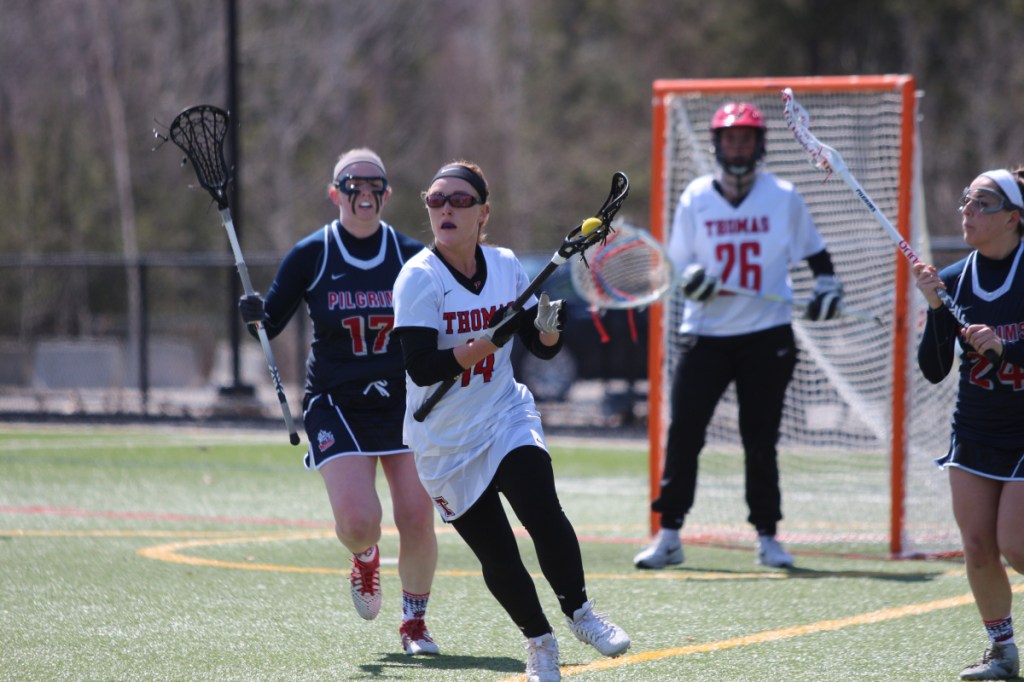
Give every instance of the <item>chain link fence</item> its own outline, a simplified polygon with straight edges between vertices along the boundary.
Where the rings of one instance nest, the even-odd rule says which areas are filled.
[[[128,260],[114,254],[72,254],[8,255],[0,258],[0,318],[7,321],[0,332],[0,416],[179,417],[196,419],[237,417],[256,418],[281,416],[259,344],[246,333],[235,306],[241,291],[233,260],[225,253],[159,253]],[[303,315],[298,315],[274,343],[283,383],[298,405],[311,326]],[[255,254],[245,258],[256,288],[269,285],[280,257]]]
[[[0,254],[0,384],[0,421],[83,420],[108,421],[177,420],[188,422],[239,422],[282,428],[280,408],[259,343],[246,332],[236,309],[241,287],[230,253],[156,253],[129,260],[115,254]],[[550,430],[585,432],[596,427],[643,433],[647,401],[617,399],[631,394],[635,387],[612,381],[578,381],[564,400],[540,405]],[[311,331],[307,317],[300,311],[273,344],[282,382],[297,422]],[[246,261],[255,288],[266,291],[281,257],[273,254],[246,254]],[[931,243],[938,265],[948,264],[966,253],[963,244],[953,239]]]

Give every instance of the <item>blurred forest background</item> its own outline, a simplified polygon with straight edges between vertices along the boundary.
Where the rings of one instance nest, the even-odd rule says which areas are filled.
[[[520,250],[552,251],[566,230],[601,205],[613,171],[626,171],[633,185],[622,216],[643,227],[648,223],[652,83],[655,79],[908,73],[923,92],[920,123],[927,214],[932,235],[959,235],[955,205],[960,189],[982,170],[1024,162],[1024,61],[1018,57],[1024,23],[1024,0],[981,3],[964,0],[739,0],[712,2],[703,0],[236,0],[239,205],[232,207],[246,257],[279,259],[295,241],[338,215],[325,196],[335,158],[346,149],[367,144],[383,155],[395,192],[383,218],[413,236],[429,241],[429,229],[419,196],[437,166],[460,156],[480,162],[494,188],[490,239]],[[8,266],[43,253],[107,253],[131,260],[147,253],[230,253],[217,211],[171,144],[153,150],[175,114],[192,103],[227,105],[229,0],[0,0],[0,253]],[[26,338],[44,334],[103,333],[94,316],[104,297],[137,298],[139,283],[128,270],[93,283],[86,274],[21,273],[0,284],[1,335]],[[226,280],[194,277],[183,267],[174,269],[175,295],[161,296],[161,283],[150,284],[152,303],[171,318],[184,298],[221,302]],[[256,288],[266,290],[272,268],[253,274]],[[40,292],[36,280],[46,278],[52,291]]]

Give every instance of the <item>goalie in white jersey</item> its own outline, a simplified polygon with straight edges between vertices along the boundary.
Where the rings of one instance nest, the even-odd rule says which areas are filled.
[[[842,291],[828,252],[802,197],[792,184],[758,168],[765,151],[766,127],[762,113],[749,103],[727,103],[713,115],[711,133],[719,172],[694,179],[682,192],[676,207],[667,249],[674,264],[684,275],[685,308],[679,329],[681,350],[671,389],[671,419],[666,446],[666,461],[659,494],[651,508],[660,514],[661,532],[633,560],[638,568],[659,568],[684,561],[679,532],[695,498],[699,453],[716,406],[729,384],[735,382],[739,408],[739,428],[745,455],[745,479],[749,519],[758,534],[757,562],[772,567],[792,567],[793,558],[776,539],[777,524],[782,518],[776,445],[778,440],[785,392],[798,358],[791,323],[792,307],[766,298],[792,299],[789,267],[805,259],[817,280],[806,318],[827,321],[841,315]],[[765,298],[719,294],[722,284],[756,293]]]
[[[521,264],[510,250],[482,244],[489,215],[488,186],[478,165],[458,160],[439,169],[424,195],[435,243],[405,263],[394,286],[396,330],[402,345],[408,377],[404,441],[414,450],[419,476],[444,521],[451,523],[479,559],[487,587],[527,638],[527,679],[543,682],[560,679],[557,643],[519,549],[498,493],[504,496],[533,540],[542,572],[555,593],[573,635],[611,657],[623,653],[631,643],[625,632],[595,610],[587,596],[581,553],[576,533],[560,506],[540,418],[529,389],[514,380],[508,342],[516,334],[533,354],[550,359],[560,350],[564,315],[560,301],[531,297],[522,310],[505,321],[506,309],[530,284]],[[458,375],[459,379],[421,422],[413,416],[442,381]]]

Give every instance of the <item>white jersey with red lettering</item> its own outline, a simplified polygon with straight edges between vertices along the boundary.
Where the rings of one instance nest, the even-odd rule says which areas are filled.
[[[420,478],[445,521],[456,519],[477,500],[492,479],[499,463],[510,450],[526,445],[536,445],[546,450],[541,423],[530,391],[515,380],[511,366],[511,342],[465,372],[422,422],[415,421],[413,413],[440,384],[420,387],[407,377],[407,406],[404,424],[404,442],[414,451]],[[497,309],[514,301],[530,282],[513,251],[500,247],[482,246],[488,274],[479,292],[471,291],[458,281],[440,258],[431,249],[425,249],[405,263],[394,285],[396,328],[411,327],[438,329],[438,348],[443,350],[459,346],[480,335]],[[536,306],[536,297],[531,297],[524,307]]]
[[[668,246],[670,257],[680,272],[689,264],[698,263],[728,287],[749,290],[760,294],[792,298],[789,266],[823,250],[825,244],[802,197],[791,183],[764,171],[758,173],[750,191],[738,206],[734,206],[715,189],[713,175],[697,177],[683,191],[676,206]],[[751,297],[721,293],[707,304],[686,300],[679,332],[713,336],[730,336],[744,334],[790,323],[793,314],[789,305]]]

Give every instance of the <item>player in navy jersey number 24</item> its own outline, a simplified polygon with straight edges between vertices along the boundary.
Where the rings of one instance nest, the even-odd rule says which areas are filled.
[[[1024,247],[1020,244],[1024,233],[1024,166],[1013,171],[998,169],[981,173],[964,189],[959,206],[964,242],[974,249],[967,257],[939,272],[933,265],[915,263],[916,285],[930,305],[918,352],[918,365],[929,382],[938,383],[951,372],[956,344],[960,346],[959,383],[949,451],[936,462],[948,471],[954,517],[961,533],[968,581],[990,643],[980,660],[964,669],[959,677],[966,680],[1011,679],[1019,674],[1019,659],[1011,616],[1012,591],[1004,561],[1024,575],[1024,337]],[[970,323],[963,331],[935,292],[944,288]],[[1000,360],[994,365],[985,354],[993,351]]]
[[[395,284],[396,332],[400,337],[409,378],[405,438],[416,454],[418,472],[443,521],[450,523],[479,559],[486,585],[526,638],[528,681],[553,682],[560,679],[557,642],[532,579],[521,558],[516,539],[499,495],[503,495],[532,539],[543,575],[555,594],[573,635],[609,657],[623,653],[631,643],[627,634],[595,609],[588,598],[578,538],[558,499],[541,420],[530,391],[514,378],[508,342],[516,333],[529,351],[542,358],[552,358],[562,345],[562,301],[550,301],[546,293],[528,300],[523,309],[497,328],[493,321],[505,319],[505,308],[527,289],[529,281],[513,251],[484,244],[484,229],[490,215],[489,187],[478,165],[458,160],[438,170],[424,195],[435,243],[406,262]],[[421,423],[413,415],[440,383],[457,375],[459,379]]]
[[[383,513],[375,482],[378,462],[388,482],[399,539],[398,570],[403,590],[401,640],[406,655],[440,653],[426,626],[424,617],[437,562],[437,551],[432,504],[417,476],[414,457],[401,438],[406,389],[401,349],[392,336],[394,327],[393,284],[403,264],[424,248],[422,244],[400,233],[379,218],[392,192],[382,160],[371,150],[359,147],[341,155],[334,168],[327,196],[338,208],[341,216],[299,241],[283,259],[264,300],[258,295],[242,297],[239,306],[245,322],[262,321],[270,339],[279,334],[302,303],[312,320],[313,340],[307,363],[302,417],[309,442],[305,465],[321,473],[333,512],[337,537],[353,557],[348,586],[357,612],[367,621],[376,617],[381,607],[379,542]]]

